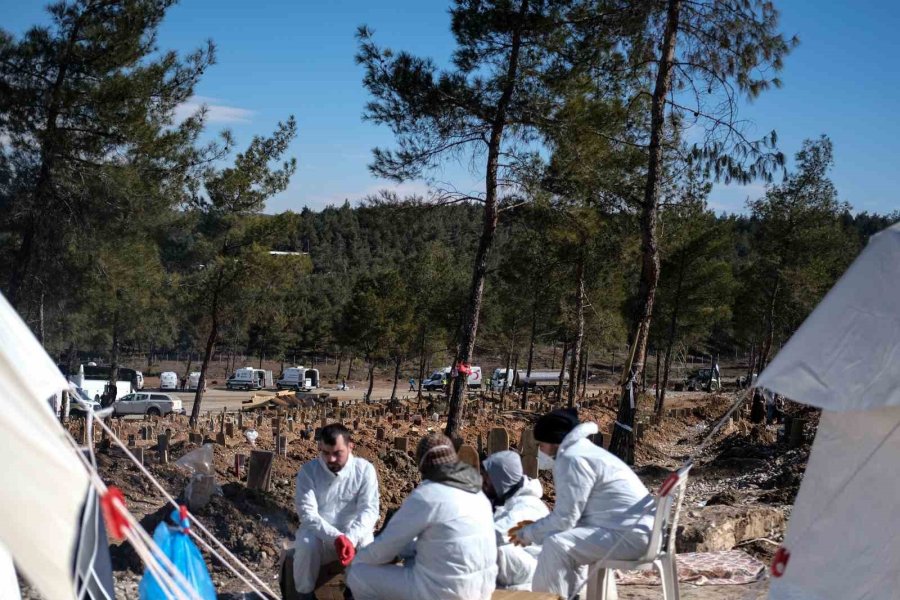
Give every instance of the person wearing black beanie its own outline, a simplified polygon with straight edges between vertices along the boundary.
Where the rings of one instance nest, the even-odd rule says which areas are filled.
[[[547,592],[566,598],[574,597],[585,583],[589,565],[606,556],[614,560],[634,560],[646,552],[654,517],[648,513],[654,500],[644,485],[626,464],[589,439],[599,429],[594,422],[579,423],[578,414],[574,408],[554,410],[540,417],[535,425],[534,436],[539,445],[538,467],[552,470],[556,496],[555,508],[549,515],[533,522],[521,521],[507,533],[513,544],[524,546],[542,545],[533,577],[532,591]]]
[[[554,410],[540,417],[535,425],[534,434],[536,441],[557,445],[561,443],[565,437],[569,433],[579,424],[577,409],[573,408],[555,409]]]

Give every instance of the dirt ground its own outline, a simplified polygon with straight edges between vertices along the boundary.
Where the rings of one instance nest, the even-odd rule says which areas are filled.
[[[222,494],[214,495],[208,505],[194,512],[217,537],[276,591],[281,546],[292,538],[298,522],[294,506],[294,478],[301,465],[317,456],[310,430],[325,421],[341,420],[353,429],[357,453],[375,464],[381,488],[381,515],[398,506],[419,481],[417,470],[411,455],[419,438],[428,431],[444,428],[439,399],[433,397],[431,405],[402,402],[397,415],[391,415],[384,404],[366,405],[342,398],[333,404],[330,399],[318,407],[245,412],[241,417],[243,429],[253,428],[259,434],[253,447],[238,426],[236,410],[240,400],[222,403],[235,431],[223,444],[214,444],[214,472]],[[777,426],[751,425],[739,412],[697,456],[686,495],[683,522],[678,531],[679,551],[731,543],[768,563],[782,536],[786,519],[801,479],[809,446],[789,451],[778,435]],[[710,427],[732,404],[734,395],[676,394],[666,406],[678,414],[647,425],[638,443],[635,470],[651,490],[657,488],[668,472],[695,451]],[[189,442],[189,429],[184,417],[151,421],[118,421],[113,426],[123,440],[134,435],[136,446],[144,449],[145,464],[171,495],[181,496],[190,476],[174,461],[199,445]],[[149,533],[170,510],[159,493],[121,453],[114,449],[97,452],[99,470],[105,481],[122,488],[129,507]],[[527,412],[500,405],[489,398],[471,403],[463,432],[464,442],[484,451],[487,433],[495,427],[506,427],[513,450],[518,447],[522,430],[532,424],[542,406],[533,404]],[[271,488],[267,493],[246,488],[246,471],[235,473],[235,454],[247,455],[254,449],[275,450],[273,419],[287,439],[287,455],[274,457]],[[118,598],[135,598],[143,566],[128,545],[114,543],[112,550]],[[764,580],[745,586],[682,586],[683,599],[764,598],[769,584]],[[580,411],[582,421],[595,421],[606,436],[614,419],[615,390],[594,390]],[[706,535],[715,528],[702,524],[705,512],[727,510],[743,519],[745,534],[761,540]],[[211,572],[220,597],[240,597],[246,587],[218,565],[212,565]],[[220,425],[221,407],[204,414],[200,430],[205,442],[214,442]],[[659,586],[619,586],[620,598],[660,598]],[[170,464],[159,464],[155,453],[156,435],[171,429],[169,445]],[[552,505],[554,493],[551,477],[541,474],[547,500]],[[81,421],[68,424],[77,439],[81,439]],[[407,451],[397,450],[395,438],[407,437]],[[146,441],[142,439],[141,428],[152,428]],[[814,418],[806,437],[811,440]]]

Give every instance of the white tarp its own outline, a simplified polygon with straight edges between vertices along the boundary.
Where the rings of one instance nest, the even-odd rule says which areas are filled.
[[[866,248],[759,377],[757,385],[784,395],[792,400],[834,411],[849,411],[900,405],[900,222],[872,237]]]
[[[824,408],[804,478],[793,509],[783,546],[791,553],[783,577],[773,579],[769,597],[778,600],[870,599],[896,597],[900,586],[900,494],[897,485],[897,462],[900,455],[900,224],[896,224],[876,236],[760,376],[756,384],[795,401]]]
[[[900,590],[900,491],[897,487],[897,466],[900,455],[900,407],[886,407],[881,409],[855,412],[823,412],[802,485],[795,502],[784,543],[790,557],[783,576],[771,579],[770,598],[776,600],[875,599],[896,597]]]
[[[0,524],[0,541],[11,553],[19,569],[37,588],[46,600],[71,600],[75,595],[73,576],[74,554],[78,537],[79,521],[88,486],[87,472],[65,441],[63,431],[46,399],[68,387],[65,379],[9,303],[0,294],[0,437],[4,450],[0,504],[5,512]]]

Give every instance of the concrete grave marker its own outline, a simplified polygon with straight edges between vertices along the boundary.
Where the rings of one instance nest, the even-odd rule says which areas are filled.
[[[376,428],[376,440],[384,440],[385,436],[385,432],[384,428],[380,427]]]
[[[394,439],[394,447],[398,450],[404,452],[408,452],[408,438],[404,437],[398,437]]]

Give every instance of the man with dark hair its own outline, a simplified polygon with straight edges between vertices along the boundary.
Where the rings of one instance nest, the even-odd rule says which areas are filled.
[[[379,517],[379,503],[378,482],[374,467],[367,461],[352,454],[353,445],[350,431],[341,424],[330,424],[320,430],[318,438],[319,457],[302,466],[297,476],[295,504],[301,523],[296,535],[293,568],[295,587],[301,599],[314,600],[314,589],[321,565],[337,559],[346,567],[353,558],[357,549],[371,542],[375,525]]]
[[[617,560],[633,560],[646,551],[653,522],[653,513],[642,514],[654,502],[645,486],[625,463],[587,438],[599,430],[595,423],[579,423],[577,411],[571,408],[555,410],[542,416],[535,425],[534,435],[539,444],[539,468],[552,469],[556,493],[555,509],[547,516],[534,522],[523,520],[508,532],[514,544],[523,545],[542,544],[531,588],[537,592],[550,592],[565,598],[572,598],[586,582],[588,565],[606,557]]]
[[[459,460],[452,442],[442,434],[430,433],[420,441],[415,456],[423,482],[412,492],[373,543],[362,549],[347,574],[347,584],[356,600],[491,600],[497,574],[497,552],[490,503],[481,491],[482,481],[478,471]],[[403,567],[391,564],[399,555],[405,559]]]

